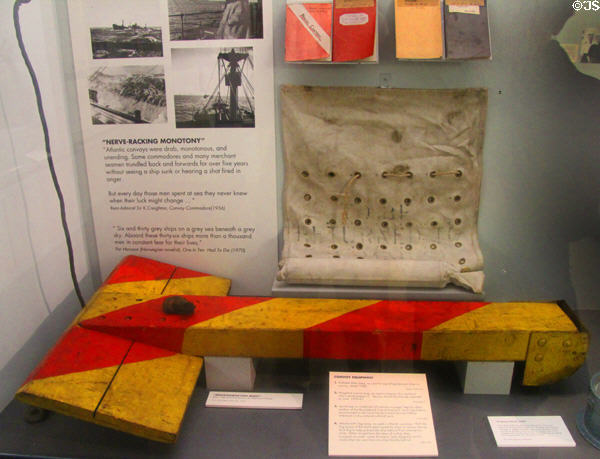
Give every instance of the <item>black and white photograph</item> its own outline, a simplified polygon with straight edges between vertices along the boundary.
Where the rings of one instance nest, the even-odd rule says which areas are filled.
[[[163,57],[162,30],[160,26],[160,15],[159,4],[157,0],[95,0],[87,2],[87,10],[90,26],[92,53],[94,59],[126,58]]]
[[[132,124],[167,123],[167,118],[164,67],[158,66],[106,66],[94,68],[88,79],[89,83],[89,100],[92,117],[92,124]]]
[[[254,65],[253,60],[253,51],[251,47],[234,48],[172,49],[173,77],[173,85],[175,108],[176,128],[255,127]]]
[[[171,41],[180,40],[245,39],[256,39],[263,38],[263,19],[262,0],[169,0],[168,6],[169,12],[169,19],[170,37]]]

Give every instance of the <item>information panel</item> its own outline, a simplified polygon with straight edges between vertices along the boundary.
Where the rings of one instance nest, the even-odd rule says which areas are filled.
[[[271,0],[203,1],[177,0],[76,0],[69,2],[70,21],[81,122],[95,229],[102,275],[106,276],[122,256],[134,254],[233,279],[234,294],[269,294],[272,278],[277,262],[277,241]]]
[[[425,374],[354,373],[344,372],[331,372],[329,379],[329,455],[334,456],[437,456],[438,452],[426,378]]]

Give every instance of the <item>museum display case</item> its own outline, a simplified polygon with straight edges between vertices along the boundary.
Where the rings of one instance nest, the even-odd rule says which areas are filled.
[[[502,2],[498,0],[339,0],[335,1],[215,0],[199,2],[183,0],[18,0],[3,4],[0,133],[3,139],[2,236],[3,250],[0,457],[325,457],[329,455],[476,457],[596,457],[600,440],[598,389],[600,318],[600,209],[598,139],[600,6],[590,1]],[[292,58],[291,26],[296,40],[317,40],[314,57]],[[531,422],[528,441],[500,430],[512,422]],[[367,38],[359,52],[351,42],[353,27]],[[330,30],[327,57],[316,34]],[[362,397],[382,402],[364,406],[355,401]],[[303,18],[326,9],[326,18]]]

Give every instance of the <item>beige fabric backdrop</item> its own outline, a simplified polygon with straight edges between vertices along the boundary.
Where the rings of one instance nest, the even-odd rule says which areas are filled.
[[[284,223],[284,244],[278,278],[287,282],[344,285],[440,287],[453,283],[481,293],[483,286],[483,258],[478,244],[477,227],[487,93],[484,89],[428,90],[363,88],[284,86],[281,91],[283,134],[285,152]]]

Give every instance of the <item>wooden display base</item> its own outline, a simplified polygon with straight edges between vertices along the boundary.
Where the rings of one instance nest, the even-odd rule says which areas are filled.
[[[54,348],[17,393],[17,398],[33,405],[67,414],[147,438],[167,442],[175,441],[188,402],[202,364],[200,356],[223,357],[251,357],[389,360],[433,360],[494,362],[525,361],[524,385],[539,385],[552,383],[570,375],[584,363],[589,335],[564,303],[507,303],[288,298],[227,297],[230,281],[223,279],[130,255],[114,270]],[[211,366],[227,368],[247,383],[252,377],[229,362],[209,359]],[[209,369],[208,382],[222,379]]]

